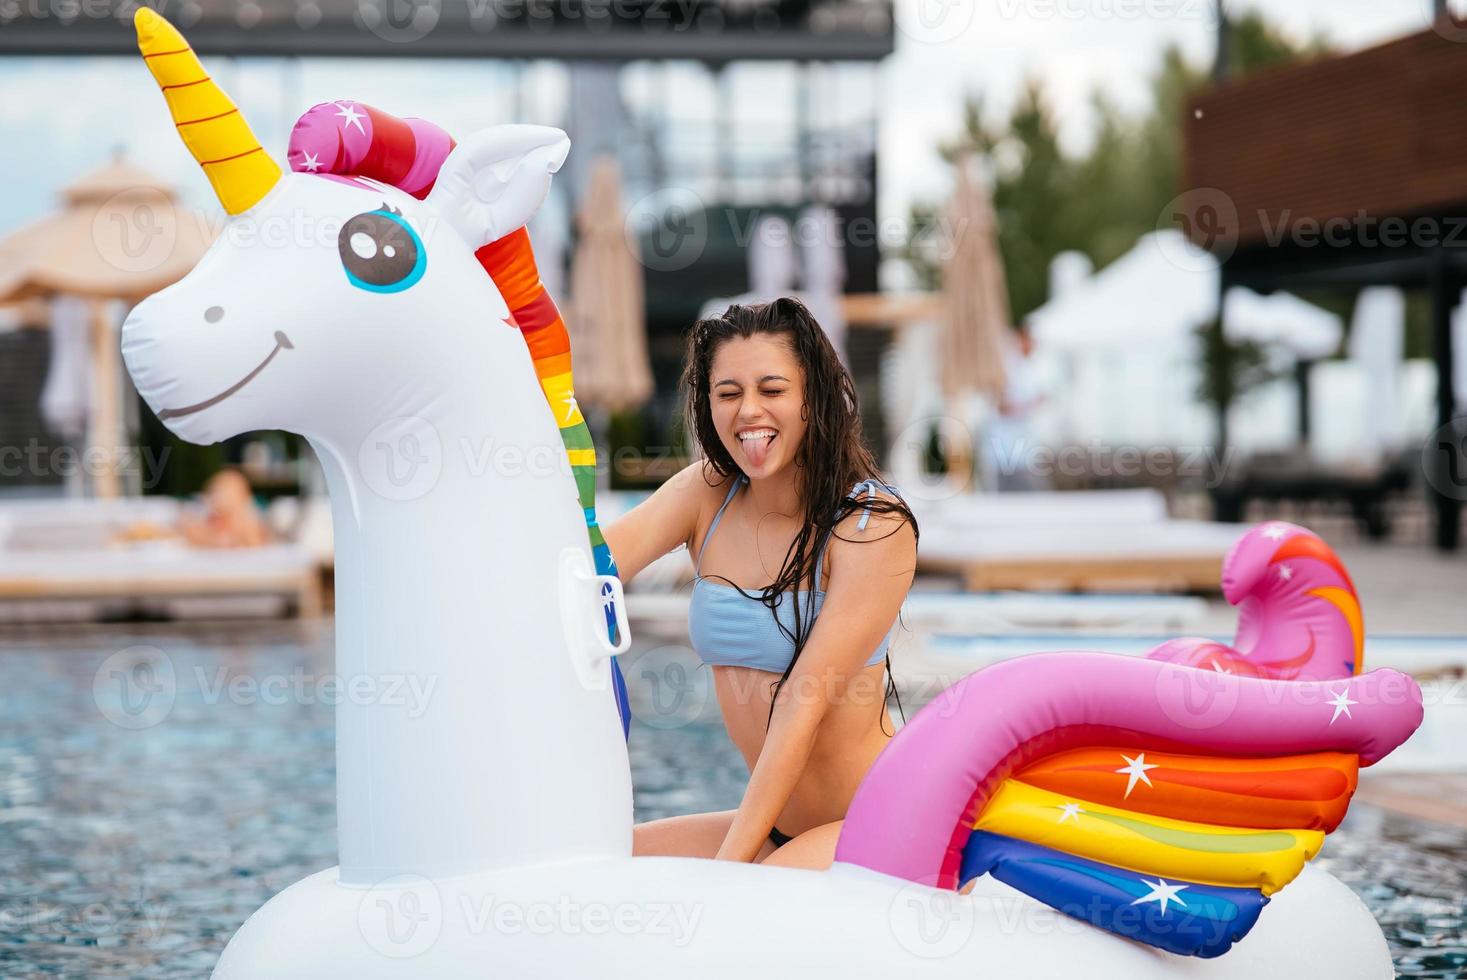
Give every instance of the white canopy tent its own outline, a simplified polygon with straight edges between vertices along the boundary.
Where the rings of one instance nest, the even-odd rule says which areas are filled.
[[[1026,319],[1035,339],[1036,354],[1049,377],[1049,411],[1037,436],[1085,441],[1203,445],[1211,443],[1214,428],[1210,410],[1196,398],[1200,368],[1196,332],[1219,316],[1220,271],[1217,260],[1173,229],[1144,235],[1130,251],[1085,280],[1074,284]],[[1285,292],[1266,296],[1235,286],[1221,302],[1226,336],[1267,344],[1291,359],[1316,359],[1336,352],[1344,332],[1340,318]]]

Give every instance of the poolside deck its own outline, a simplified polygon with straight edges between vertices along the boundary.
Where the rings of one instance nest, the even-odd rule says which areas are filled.
[[[1407,773],[1373,774],[1363,773],[1355,797],[1356,802],[1378,806],[1392,812],[1438,823],[1467,828],[1467,773]]]

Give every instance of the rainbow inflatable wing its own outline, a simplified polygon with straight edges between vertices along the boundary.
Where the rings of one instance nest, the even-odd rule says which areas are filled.
[[[598,575],[619,575],[616,564],[597,522],[595,498],[596,455],[593,440],[575,399],[568,331],[552,297],[542,283],[527,230],[522,227],[475,251],[476,258],[500,291],[511,311],[509,325],[519,329],[530,351],[539,383],[554,416],[575,480]],[[455,142],[442,128],[419,118],[400,118],[363,103],[347,100],[318,104],[303,114],[292,130],[287,159],[295,172],[365,177],[396,186],[421,200],[426,198]],[[630,712],[623,675],[613,659],[611,676],[624,731],[629,728]],[[616,613],[608,604],[605,613],[609,637],[616,642]]]
[[[1356,785],[1358,765],[1372,765],[1406,740],[1422,721],[1421,691],[1410,677],[1388,669],[1355,676],[1363,646],[1359,605],[1343,567],[1321,539],[1298,527],[1270,523],[1243,536],[1225,563],[1226,595],[1241,608],[1239,636],[1232,648],[1203,640],[1172,641],[1142,659],[1094,653],[1046,653],[998,664],[967,677],[922,710],[881,755],[856,794],[838,844],[837,859],[940,888],[957,888],[985,873],[1077,919],[1174,953],[1213,958],[1246,936],[1272,895],[1292,881],[1342,819]]]

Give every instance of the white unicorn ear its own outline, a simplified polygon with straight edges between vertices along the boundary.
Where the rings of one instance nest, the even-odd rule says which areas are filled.
[[[428,201],[475,249],[496,240],[524,225],[543,201],[549,189],[551,177],[562,165],[570,149],[569,137],[559,128],[509,123],[475,132],[456,147],[444,161]]]

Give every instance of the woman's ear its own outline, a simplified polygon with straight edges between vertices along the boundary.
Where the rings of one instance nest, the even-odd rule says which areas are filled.
[[[448,155],[426,200],[475,250],[523,226],[538,208],[548,192],[552,175],[561,167],[571,146],[566,133],[554,127],[513,124],[491,127],[472,134]]]

